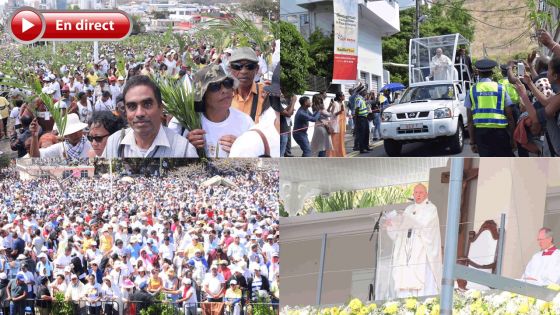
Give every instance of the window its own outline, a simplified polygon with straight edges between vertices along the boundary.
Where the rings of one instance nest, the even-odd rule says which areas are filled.
[[[306,25],[307,24],[309,24],[309,15],[307,14],[301,14],[300,17],[300,27],[302,27]]]
[[[361,71],[360,72],[360,80],[367,88],[368,93],[370,90],[370,84],[369,73]]]
[[[81,170],[80,175],[81,178],[88,178],[88,174],[89,175],[87,170]]]
[[[371,75],[371,90],[375,91],[377,93],[379,89],[379,79],[380,77],[375,75]]]
[[[72,176],[72,172],[73,174],[72,170],[64,170],[62,176],[64,179],[69,177]]]

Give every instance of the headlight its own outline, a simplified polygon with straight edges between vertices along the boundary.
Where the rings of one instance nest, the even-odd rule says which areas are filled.
[[[452,113],[451,109],[447,108],[439,108],[434,111],[434,119],[448,118],[452,117]]]
[[[381,117],[383,122],[387,122],[391,120],[392,114],[393,113],[387,112],[383,112]]]

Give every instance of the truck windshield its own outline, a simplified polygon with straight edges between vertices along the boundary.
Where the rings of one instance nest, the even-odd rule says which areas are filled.
[[[399,103],[405,103],[418,101],[439,100],[451,100],[455,98],[455,92],[452,84],[442,84],[438,85],[422,86],[410,87],[407,89]]]

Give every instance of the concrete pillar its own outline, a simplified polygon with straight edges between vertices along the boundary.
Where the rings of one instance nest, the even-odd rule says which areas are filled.
[[[543,225],[547,185],[548,159],[527,159],[493,158],[491,159],[480,159],[480,167],[476,200],[476,208],[473,227],[476,231],[484,221],[489,220],[499,222],[501,213],[506,213],[506,232],[503,269],[501,274],[506,277],[517,278],[521,276],[526,265],[532,256],[538,249],[536,241],[537,230]]]

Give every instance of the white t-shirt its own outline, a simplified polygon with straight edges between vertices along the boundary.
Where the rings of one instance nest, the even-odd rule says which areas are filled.
[[[19,116],[20,110],[20,108],[18,107],[14,107],[11,111],[9,117],[15,119],[15,125],[19,125],[21,124]]]
[[[254,129],[260,130],[264,135],[267,140],[270,152],[269,151],[270,157],[280,157],[280,135],[274,124],[274,120],[276,117],[274,110],[270,107],[261,117],[258,124],[238,137],[232,146],[230,152],[229,157],[258,157],[265,154],[265,148],[264,143],[261,137]],[[269,116],[272,114],[272,120]]]
[[[189,293],[190,291],[191,295],[190,298],[185,301],[184,303],[188,305],[185,306],[196,306],[197,302],[198,302],[197,299],[196,293],[193,286],[190,286],[190,288],[186,289],[186,286],[183,285],[181,288],[182,296],[182,298],[186,297],[187,293]]]
[[[111,100],[113,104],[113,107],[117,106],[116,105],[116,101],[117,97],[121,94],[121,90],[120,87],[115,84],[114,86],[112,85],[109,86],[109,90],[111,94]]]
[[[217,123],[209,121],[203,114],[201,117],[202,129],[206,131],[205,139],[206,143],[206,155],[211,158],[216,156],[216,149],[220,150],[217,157],[224,158],[228,157],[228,153],[217,147],[220,138],[225,135],[232,135],[238,137],[242,135],[246,131],[251,128],[254,124],[250,116],[230,106],[230,114],[224,121]],[[182,128],[179,122],[174,117],[170,122],[169,127],[180,134]],[[183,134],[186,138],[188,134],[188,130],[185,130]]]
[[[170,60],[166,59],[165,58],[164,63],[167,67],[167,72],[166,70],[167,75],[174,75],[176,71],[176,66],[177,62],[174,60],[168,61]]]
[[[86,104],[88,105],[83,105],[79,102],[77,103],[78,109],[78,114],[81,122],[87,123],[92,114],[92,108],[91,103],[87,98],[86,100]]]
[[[108,99],[107,101],[103,102],[101,98],[98,98],[98,99],[94,107],[94,110],[97,111],[110,111],[114,110],[112,99]]]
[[[77,95],[79,92],[83,91],[84,87],[83,83],[81,83],[78,81],[74,81],[74,83],[70,89],[70,95],[73,96]]]
[[[55,82],[51,83],[51,88],[55,89],[53,90],[55,91],[53,96],[55,100],[57,100],[61,99],[61,96],[60,85],[57,81],[53,81]]]
[[[204,280],[202,284],[203,286],[208,285],[208,289],[210,294],[214,296],[220,295],[219,294],[222,288],[221,284],[225,283],[225,281],[222,274],[219,273],[215,276],[212,275],[212,273],[207,273],[204,278]]]

